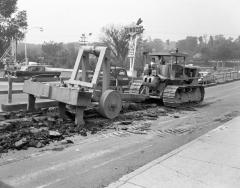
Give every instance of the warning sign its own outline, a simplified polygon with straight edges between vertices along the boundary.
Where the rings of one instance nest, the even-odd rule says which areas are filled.
[[[135,46],[133,41],[131,41],[130,40],[129,45],[128,57],[134,57],[135,51]]]

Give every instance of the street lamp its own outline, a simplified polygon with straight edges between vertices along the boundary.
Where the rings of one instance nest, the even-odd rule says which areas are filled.
[[[27,42],[26,38],[28,37],[26,37],[29,30],[33,29],[37,29],[41,32],[45,31],[43,29],[43,27],[36,26],[34,27],[30,27],[32,28],[28,29],[24,32],[25,36],[25,40],[24,44],[25,42],[24,48],[25,46],[25,63],[28,64],[27,49]]]

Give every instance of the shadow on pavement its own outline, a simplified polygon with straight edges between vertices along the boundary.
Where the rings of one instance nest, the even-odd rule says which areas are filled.
[[[12,186],[8,185],[1,181],[0,182],[0,188],[14,188]]]

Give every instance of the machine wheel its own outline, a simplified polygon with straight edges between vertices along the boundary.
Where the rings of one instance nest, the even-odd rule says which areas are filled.
[[[106,90],[102,95],[100,99],[99,106],[99,113],[103,116],[109,119],[112,119],[118,116],[122,108],[122,102],[120,94],[116,91],[112,90]]]

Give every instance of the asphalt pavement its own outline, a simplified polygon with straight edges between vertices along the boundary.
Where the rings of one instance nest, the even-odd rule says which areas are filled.
[[[156,159],[188,143],[202,135],[240,115],[240,102],[239,98],[240,88],[240,81],[212,87],[206,89],[206,96],[204,102],[200,105],[192,108],[182,109],[171,109],[167,108],[167,114],[159,117],[154,121],[139,121],[132,119],[132,124],[127,126],[133,129],[140,125],[145,126],[149,125],[148,130],[131,132],[120,129],[116,129],[85,137],[77,135],[71,138],[75,144],[65,146],[60,143],[53,143],[41,149],[31,148],[27,150],[19,151],[12,151],[7,154],[2,155],[0,159],[0,180],[7,184],[20,188],[45,187],[51,188],[52,187],[67,188],[76,187],[93,188],[106,187],[111,183],[116,181],[123,176],[130,173]],[[196,156],[199,153],[195,150]],[[160,110],[165,108],[160,106]]]
[[[124,176],[117,181],[108,186],[108,188],[177,188],[234,188],[239,188],[240,186],[240,130],[240,116],[211,131],[191,142],[157,159],[147,164],[131,173]]]

